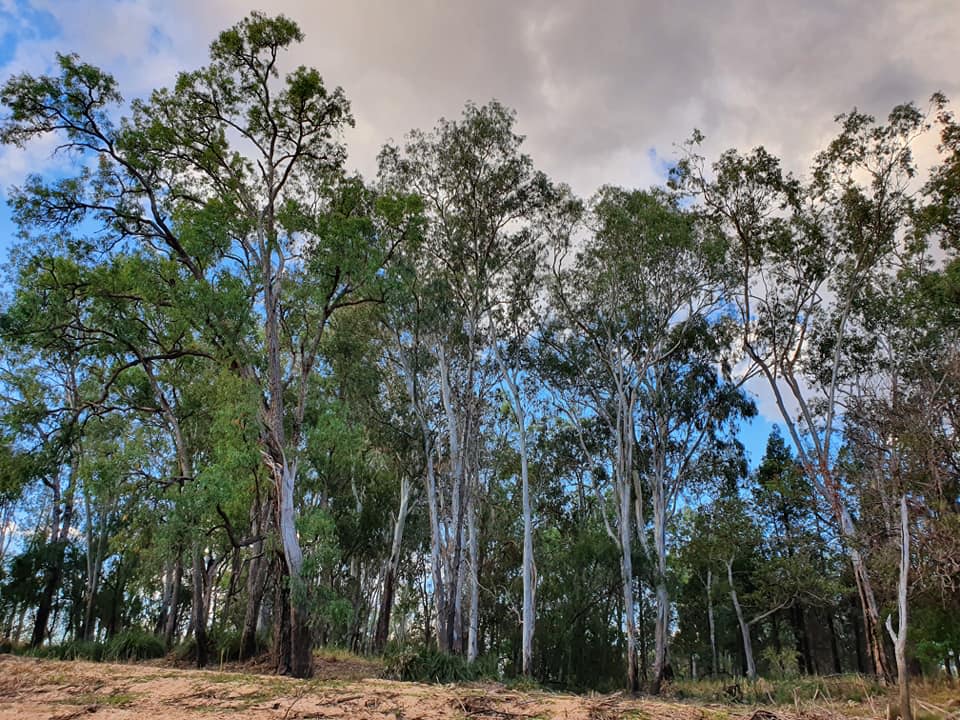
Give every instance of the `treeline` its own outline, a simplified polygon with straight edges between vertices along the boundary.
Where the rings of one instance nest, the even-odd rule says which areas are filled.
[[[247,658],[269,648],[280,672],[310,676],[314,646],[335,645],[363,652],[422,647],[568,687],[659,687],[673,676],[863,672],[885,677],[957,671],[960,562],[960,352],[960,129],[944,97],[897,107],[883,123],[856,111],[838,117],[838,133],[801,176],[762,149],[704,159],[695,133],[663,187],[641,191],[606,186],[586,201],[546,176],[523,151],[512,111],[493,101],[383,148],[375,180],[346,173],[342,130],[353,122],[349,102],[309,67],[282,73],[285,48],[304,39],[295,22],[254,14],[218,36],[206,67],[179,75],[174,86],[125,103],[112,77],[74,56],[57,56],[57,75],[11,77],[1,91],[3,143],[55,145],[70,171],[28,177],[10,196],[22,239],[11,253],[3,315],[1,631],[13,642],[105,641],[135,627],[204,665],[216,654]],[[738,434],[757,411],[747,387],[772,398],[783,417],[753,473]],[[914,158],[915,146],[938,154],[928,168]]]

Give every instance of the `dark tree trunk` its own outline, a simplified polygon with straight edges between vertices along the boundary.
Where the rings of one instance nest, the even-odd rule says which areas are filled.
[[[276,672],[281,675],[291,675],[291,646],[289,589],[288,584],[289,578],[285,562],[281,554],[277,562],[277,566],[274,602],[274,617],[273,650]]]
[[[827,623],[826,623],[829,636],[833,668],[835,674],[842,674],[842,667],[836,630],[835,625],[835,619],[833,613],[828,610]]]
[[[178,625],[179,605],[183,571],[181,556],[178,556],[175,562],[169,610],[166,617],[165,626],[163,630],[164,644],[168,650],[173,646],[176,634],[176,630]]]
[[[810,644],[806,626],[804,609],[802,605],[798,603],[791,608],[791,624],[795,639],[795,647],[797,652],[799,668],[801,674],[811,674],[814,670],[811,655]]]
[[[856,612],[854,612],[850,619],[854,635],[854,642],[858,672],[861,674],[866,674],[865,649],[865,644],[860,623]]]
[[[298,678],[310,678],[313,674],[312,635],[308,620],[308,611],[304,603],[292,601],[290,605],[290,655],[291,659],[290,668],[291,675]]]
[[[262,556],[262,543],[257,543],[255,550],[256,555],[251,559],[247,587],[247,599],[241,636],[241,644],[240,651],[241,659],[255,656],[257,652],[257,633],[258,621],[265,591],[268,572],[267,564]]]
[[[374,638],[374,648],[377,652],[381,652],[386,645],[389,629],[390,619],[393,603],[395,578],[392,563],[390,563],[387,568],[384,579],[383,591]]]
[[[57,542],[54,548],[45,571],[43,588],[37,609],[31,639],[30,646],[35,648],[40,646],[45,640],[47,633],[47,627],[53,607],[53,599],[59,588],[62,575],[65,547],[65,543]]]

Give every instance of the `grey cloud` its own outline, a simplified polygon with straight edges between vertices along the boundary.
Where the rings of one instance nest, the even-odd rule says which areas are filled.
[[[658,2],[551,0],[464,2],[432,0],[325,2],[250,2],[246,0],[131,0],[123,3],[79,2],[49,4],[64,29],[64,42],[117,73],[129,94],[172,82],[176,70],[199,64],[213,35],[255,8],[288,14],[302,24],[308,41],[293,51],[290,62],[317,66],[329,84],[343,86],[352,102],[358,126],[349,135],[351,162],[364,173],[374,173],[376,152],[387,139],[399,140],[412,127],[431,127],[440,116],[457,116],[468,98],[481,103],[494,96],[518,111],[518,128],[528,136],[528,149],[544,170],[586,195],[603,182],[643,186],[659,179],[662,167],[647,155],[651,147],[665,160],[696,126],[708,136],[708,151],[765,144],[799,170],[833,132],[833,115],[857,106],[880,115],[904,100],[924,101],[935,89],[958,96],[960,53],[953,29],[960,26],[960,3],[931,1],[767,2]],[[55,41],[22,48],[20,64],[52,52]],[[157,43],[154,28],[166,39]]]

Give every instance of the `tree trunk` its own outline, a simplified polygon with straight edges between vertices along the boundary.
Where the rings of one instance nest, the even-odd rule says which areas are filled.
[[[658,571],[659,577],[656,588],[655,649],[652,691],[656,696],[660,693],[668,661],[667,657],[668,649],[669,599],[664,576],[665,572],[665,566]]]
[[[409,509],[409,503],[411,492],[411,482],[404,476],[401,480],[400,503],[394,526],[394,530],[390,556],[388,559],[384,574],[382,594],[374,638],[374,649],[378,652],[382,652],[387,643],[394,596],[394,588],[400,557],[404,528]]]
[[[715,623],[714,608],[712,594],[712,569],[708,569],[706,585],[708,613],[708,620],[711,650],[711,657],[712,661],[711,672],[715,678],[719,673],[719,667]]]
[[[196,644],[196,664],[198,668],[204,668],[208,663],[207,617],[204,587],[206,575],[204,563],[203,551],[198,544],[193,551],[192,576],[193,589],[192,600],[192,616],[191,623]]]
[[[528,678],[532,673],[533,641],[535,626],[535,565],[533,547],[532,522],[532,508],[530,496],[526,417],[517,374],[507,367],[500,352],[498,341],[494,338],[492,344],[496,358],[510,391],[512,410],[517,424],[519,453],[521,465],[520,481],[521,486],[523,533],[522,576],[523,600],[521,626],[522,674]]]
[[[290,463],[284,459],[279,467],[279,502],[280,506],[279,529],[288,576],[290,649],[289,674],[298,678],[309,678],[313,675],[312,641],[308,619],[308,612],[306,594],[302,576],[303,557],[295,525],[294,493],[297,469],[295,463]]]
[[[535,624],[535,568],[532,527],[532,507],[530,493],[525,421],[525,417],[522,412],[518,414],[521,469],[523,528],[523,555],[522,559],[523,581],[522,636],[522,675],[529,677],[532,673],[533,643]]]
[[[756,669],[754,661],[750,631],[750,627],[745,618],[742,611],[735,588],[732,571],[732,560],[726,561],[728,579],[730,586],[730,595],[742,634],[743,648],[746,665],[747,678],[752,681],[756,680]]]
[[[908,627],[908,589],[910,557],[909,513],[905,494],[900,501],[901,537],[901,551],[898,586],[898,629],[894,631],[890,614],[886,619],[886,627],[895,647],[899,692],[900,720],[912,720],[912,712],[910,704],[909,679],[909,669],[906,654]]]
[[[268,564],[263,556],[264,545],[262,540],[255,543],[253,547],[254,556],[250,560],[247,588],[247,598],[241,635],[240,652],[240,659],[254,657],[257,653],[258,648],[257,639],[257,633],[259,617],[265,591],[268,572]]]
[[[178,555],[174,565],[171,596],[169,609],[165,620],[164,635],[164,645],[168,650],[172,648],[178,623],[179,606],[181,585],[183,571],[183,567],[180,554]]]
[[[60,512],[61,497],[60,493],[59,478],[55,479],[53,485],[54,496],[50,551],[44,575],[43,588],[35,616],[30,646],[36,648],[44,642],[47,634],[47,627],[53,607],[54,598],[60,587],[66,548],[73,519],[73,494],[77,471],[77,463],[74,458],[71,463],[69,483],[63,497],[63,508]]]
[[[635,609],[633,587],[633,575],[631,545],[631,525],[630,482],[628,478],[625,482],[621,482],[618,491],[620,498],[620,527],[621,573],[623,605],[627,646],[627,690],[633,694],[640,690],[639,680],[636,641],[637,630],[635,620]]]
[[[837,633],[836,633],[834,616],[832,610],[827,608],[827,626],[830,642],[831,653],[833,665],[833,672],[836,674],[841,674],[842,670]]]
[[[469,587],[470,599],[468,627],[467,658],[468,663],[473,663],[478,657],[479,611],[479,546],[477,520],[476,499],[478,484],[475,482],[468,499],[467,510],[468,545],[469,573]]]

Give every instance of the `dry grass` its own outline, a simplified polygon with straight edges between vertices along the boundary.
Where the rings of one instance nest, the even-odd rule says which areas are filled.
[[[840,685],[829,687],[832,697],[802,700],[795,704],[755,706],[750,703],[726,703],[706,698],[662,699],[636,698],[623,694],[578,696],[534,690],[522,691],[494,683],[461,685],[426,685],[375,679],[315,679],[307,681],[250,673],[174,669],[153,664],[119,664],[60,661],[0,656],[0,720],[76,720],[81,717],[96,720],[181,720],[211,718],[235,718],[241,720],[305,720],[309,718],[337,718],[367,720],[587,720],[832,720],[843,717],[885,717],[885,697],[871,695],[860,702],[833,696]],[[955,716],[960,704],[956,687],[917,687],[919,720]],[[363,664],[369,672],[376,664],[346,655],[322,653],[317,658],[318,669],[337,667],[353,674]],[[716,692],[707,686],[701,692]],[[679,695],[679,684],[671,690]]]

